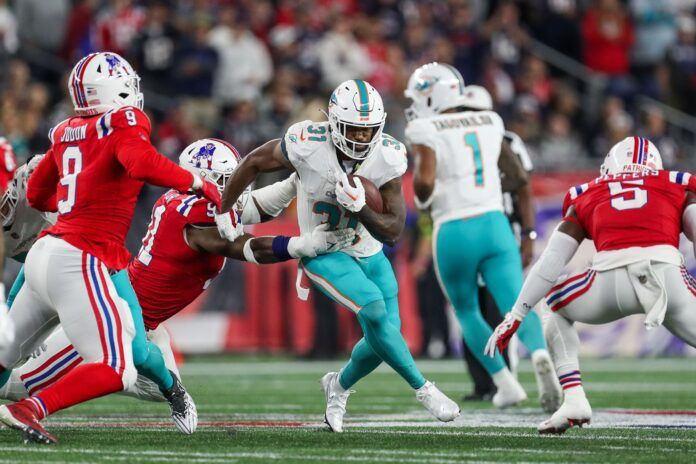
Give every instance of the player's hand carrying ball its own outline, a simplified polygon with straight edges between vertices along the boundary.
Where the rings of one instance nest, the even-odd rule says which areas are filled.
[[[484,354],[494,358],[496,346],[499,350],[502,353],[509,343],[510,340],[517,330],[521,322],[521,320],[515,317],[512,312],[508,312],[503,321],[498,325],[489,339],[484,350]]]
[[[335,191],[337,201],[346,209],[351,212],[356,213],[360,211],[366,204],[365,194],[365,190],[360,179],[357,177],[353,177],[354,186],[351,185],[346,174],[344,172],[336,186]]]

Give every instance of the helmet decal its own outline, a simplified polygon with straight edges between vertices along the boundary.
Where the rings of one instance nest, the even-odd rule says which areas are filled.
[[[119,59],[119,58],[112,54],[106,52],[105,59],[109,67],[108,72],[109,76],[113,76],[115,72],[120,73],[123,68]]]
[[[439,81],[439,77],[424,76],[423,78],[416,83],[416,90],[420,93],[425,96],[429,95],[432,92],[434,84]]]
[[[369,104],[369,99],[367,89],[364,81],[356,78],[355,82],[357,86],[360,100],[360,107],[358,108],[360,112],[360,120],[368,120],[369,116],[368,112],[370,111]]]
[[[213,143],[208,143],[205,145],[200,147],[199,151],[193,155],[192,161],[197,168],[212,169],[212,165],[213,157],[216,147]],[[205,163],[206,165],[204,168],[201,163]]]

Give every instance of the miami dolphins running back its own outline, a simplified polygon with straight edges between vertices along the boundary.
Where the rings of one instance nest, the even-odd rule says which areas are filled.
[[[530,196],[523,191],[528,178],[517,157],[503,139],[505,131],[503,121],[496,112],[481,109],[475,102],[477,95],[468,96],[461,76],[455,68],[446,64],[432,63],[419,68],[411,75],[405,94],[413,103],[406,113],[410,120],[406,128],[406,137],[415,155],[414,185],[417,205],[422,209],[429,209],[434,222],[433,254],[436,269],[443,291],[453,305],[463,333],[464,341],[491,376],[497,389],[492,401],[496,407],[514,406],[527,398],[525,391],[506,366],[500,353],[494,358],[484,357],[484,347],[492,331],[480,313],[477,287],[478,275],[482,276],[500,311],[509,312],[523,283],[522,264],[518,247],[509,222],[503,212],[501,170],[508,190],[519,190],[523,227],[523,244],[535,232],[529,227],[533,218]],[[518,332],[520,339],[531,353],[542,406],[547,411],[554,411],[560,404],[560,387],[553,374],[553,365],[546,346],[539,317],[533,311]]]
[[[339,85],[331,95],[328,107],[328,122],[303,121],[290,127],[283,138],[270,141],[250,153],[242,162],[230,179],[223,193],[223,212],[231,209],[244,189],[251,184],[259,173],[287,168],[297,173],[298,219],[302,233],[326,222],[333,229],[355,229],[356,237],[353,245],[338,252],[301,260],[301,268],[320,291],[356,314],[364,335],[354,348],[350,359],[340,372],[329,372],[320,380],[327,400],[325,419],[332,431],[341,432],[351,387],[385,361],[414,389],[418,400],[440,421],[450,421],[459,415],[459,407],[423,376],[416,366],[400,330],[397,282],[390,264],[382,251],[382,243],[393,245],[403,230],[405,218],[405,203],[403,198],[401,177],[408,168],[404,144],[383,132],[386,116],[380,94],[368,83],[361,80],[350,80]],[[365,191],[358,177],[353,187],[346,178],[349,174],[360,175],[375,184],[383,197],[384,213],[377,213],[366,206]],[[229,239],[235,239],[235,231],[218,222],[221,233]],[[279,250],[285,248],[286,238],[277,237],[273,245]]]

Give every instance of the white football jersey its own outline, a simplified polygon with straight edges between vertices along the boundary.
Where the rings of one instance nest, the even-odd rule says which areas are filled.
[[[37,239],[41,231],[54,224],[57,218],[57,213],[43,213],[30,207],[26,198],[26,184],[27,172],[26,164],[18,169],[13,182],[16,182],[18,198],[13,223],[9,226],[4,228],[5,256],[22,260],[23,256],[31,247]]]
[[[364,161],[351,163],[347,167],[338,160],[335,148],[330,138],[328,122],[314,122],[307,120],[290,126],[283,139],[281,149],[296,170],[298,178],[297,198],[298,218],[301,233],[311,232],[317,225],[328,222],[333,229],[355,228],[357,237],[354,245],[342,251],[354,257],[365,257],[374,255],[382,249],[382,243],[375,239],[357,219],[354,215],[346,210],[336,201],[335,186],[343,170],[348,174],[356,174],[370,180],[379,188],[388,182],[403,175],[408,167],[405,146],[387,134],[381,134],[381,141]]]
[[[449,113],[413,120],[408,123],[405,132],[407,143],[425,145],[434,150],[437,159],[436,178],[431,207],[431,214],[435,225],[451,220],[475,216],[488,212],[503,210],[501,183],[498,164],[503,136],[505,132],[503,121],[498,114],[492,111],[466,111],[468,112]]]

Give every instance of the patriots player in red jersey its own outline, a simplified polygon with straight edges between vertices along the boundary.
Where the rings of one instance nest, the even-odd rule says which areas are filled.
[[[153,207],[152,218],[138,255],[129,265],[128,270],[141,306],[145,325],[149,331],[147,337],[161,349],[168,368],[179,377],[167,332],[160,324],[181,310],[201,294],[222,269],[227,258],[258,263],[271,263],[293,258],[312,257],[329,252],[338,251],[352,243],[356,235],[352,229],[329,231],[320,226],[310,233],[288,239],[287,248],[279,248],[274,236],[258,237],[243,233],[234,243],[221,238],[217,230],[214,218],[215,208],[211,202],[196,195],[171,190],[159,198]],[[59,329],[46,340],[44,350],[13,372],[11,381],[0,389],[0,398],[15,399],[38,394],[82,362],[63,329]],[[203,139],[189,145],[180,155],[180,166],[217,184],[221,192],[240,160],[237,150],[225,141],[214,139]],[[243,219],[249,224],[272,218],[280,213],[296,195],[295,175],[287,179],[244,196]],[[123,392],[141,399],[159,401],[164,399],[157,386],[140,375],[137,382]],[[236,206],[241,211],[242,203]]]
[[[634,314],[646,313],[644,324],[649,329],[662,325],[691,346],[696,346],[696,284],[684,266],[684,259],[678,249],[679,236],[682,231],[691,242],[696,242],[696,178],[688,173],[663,170],[660,154],[653,143],[641,137],[628,137],[614,146],[607,155],[601,168],[601,176],[591,182],[573,187],[567,193],[563,208],[563,220],[552,234],[546,248],[529,274],[512,310],[490,338],[485,351],[490,354],[505,347],[530,309],[546,295],[544,310],[545,333],[565,396],[563,405],[537,429],[542,433],[562,433],[571,426],[590,423],[592,411],[583,389],[578,359],[579,337],[572,323],[602,324]],[[586,239],[593,240],[597,251],[589,268],[582,273],[559,280],[564,267],[572,258],[581,242]]]
[[[15,328],[15,341],[7,347],[0,347],[0,372],[28,356],[59,322],[84,362],[39,394],[14,404],[0,406],[0,422],[23,433],[28,440],[50,444],[56,441],[38,422],[47,415],[85,401],[122,390],[134,382],[136,377],[131,347],[135,331],[133,318],[124,300],[118,296],[112,277],[121,276],[127,280],[124,270],[130,258],[124,244],[138,194],[145,182],[186,192],[191,189],[208,198],[219,208],[220,194],[215,185],[181,168],[156,151],[149,140],[150,122],[142,110],[143,96],[139,89],[139,77],[128,63],[117,54],[100,52],[89,55],[76,64],[69,78],[69,89],[76,115],[62,122],[49,132],[51,147],[28,180],[27,197],[30,206],[42,211],[58,211],[59,215],[55,225],[45,230],[28,254],[25,265],[26,284],[17,296],[10,316]]]

